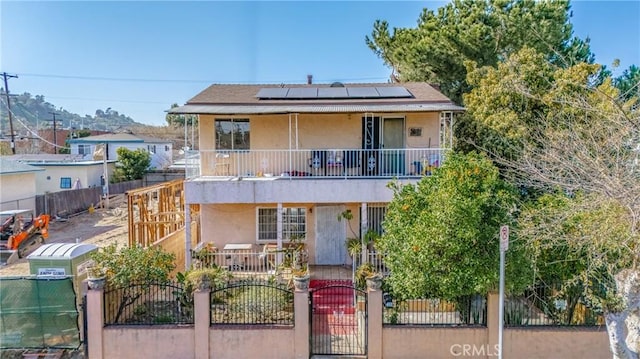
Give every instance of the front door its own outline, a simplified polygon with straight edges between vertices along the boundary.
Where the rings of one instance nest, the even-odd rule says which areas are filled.
[[[383,149],[382,154],[381,173],[385,175],[404,175],[404,118],[384,118],[382,125],[382,147]]]
[[[315,263],[318,265],[341,265],[345,263],[347,258],[346,243],[346,226],[345,221],[339,221],[338,218],[344,210],[344,206],[316,206],[314,209],[316,213],[315,218],[316,218],[315,229],[316,233],[315,252]]]
[[[404,117],[388,117],[382,118],[369,115],[362,118],[363,122],[362,146],[363,152],[362,165],[363,175],[370,175],[374,176],[381,175],[387,176],[392,175],[403,175],[405,171],[404,168]]]

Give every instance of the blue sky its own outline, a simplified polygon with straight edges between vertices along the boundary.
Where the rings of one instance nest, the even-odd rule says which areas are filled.
[[[154,125],[165,125],[165,112],[172,103],[182,104],[212,83],[303,83],[307,74],[312,74],[316,83],[339,81],[348,82],[386,82],[390,72],[366,45],[364,40],[376,19],[387,20],[391,27],[415,27],[422,8],[437,9],[444,2],[426,1],[290,1],[280,2],[268,1],[122,2],[70,1],[66,2],[1,0],[0,5],[0,71],[20,76],[8,82],[11,93],[29,92],[33,95],[44,95],[46,100],[69,111],[83,115],[110,107],[138,122]],[[610,65],[615,58],[621,59],[620,70],[640,62],[640,0],[618,1],[584,1],[572,1],[574,31],[576,36],[590,38],[597,62]]]

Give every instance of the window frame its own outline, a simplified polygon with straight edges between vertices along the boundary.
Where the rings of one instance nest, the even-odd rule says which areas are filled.
[[[251,122],[249,118],[214,118],[214,129],[215,149],[222,151],[247,150],[251,149],[250,148],[250,142]],[[231,145],[229,149],[227,146],[221,146],[220,138],[218,130],[218,122],[230,122],[233,129],[233,127],[235,122],[242,123],[246,123],[248,128],[247,134],[248,140],[245,146],[236,146],[236,140],[234,136],[234,131],[231,131],[230,143]]]
[[[292,207],[283,207],[282,226],[282,242],[287,243],[291,241],[292,237],[299,238],[306,240],[308,218],[307,217],[307,207]],[[262,206],[260,207],[256,207],[256,239],[257,243],[273,243],[277,241],[277,207]],[[270,215],[268,214],[261,214],[261,210],[274,210],[274,222],[270,223],[261,223],[261,219]],[[261,230],[267,225],[275,230],[268,231],[268,233],[275,233],[275,238],[261,238]],[[295,231],[289,228],[296,225],[303,228]],[[294,209],[299,213],[292,213]]]
[[[71,177],[61,177],[60,180],[60,188],[63,189],[71,189],[72,187],[72,181]]]

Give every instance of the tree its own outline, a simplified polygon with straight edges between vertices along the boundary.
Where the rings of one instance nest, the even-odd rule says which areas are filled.
[[[118,165],[114,173],[114,181],[118,182],[121,181],[127,181],[141,179],[144,175],[149,167],[151,162],[151,158],[149,153],[143,149],[130,150],[124,147],[121,147],[116,150],[118,157]]]
[[[196,115],[174,114],[167,114],[165,118],[168,125],[178,127],[184,127],[185,125],[190,126],[198,125],[198,120]],[[175,103],[171,105],[171,109],[178,107],[180,107]]]
[[[105,274],[108,282],[117,288],[121,289],[120,293],[121,297],[114,321],[117,324],[125,308],[133,304],[154,284],[164,283],[168,282],[170,273],[175,269],[175,255],[164,251],[161,247],[154,247],[144,248],[140,246],[125,247],[118,250],[114,243],[91,254],[96,266]]]
[[[511,57],[497,68],[475,68],[469,76],[477,86],[470,95],[467,107],[479,125],[496,133],[512,127],[529,130],[509,137],[510,148],[519,148],[517,156],[507,156],[505,150],[494,157],[514,184],[546,193],[524,211],[519,223],[522,230],[517,234],[534,248],[534,263],[541,276],[560,276],[582,284],[585,298],[601,308],[604,314],[614,358],[637,358],[640,350],[640,239],[638,231],[640,220],[640,173],[638,169],[640,150],[640,114],[637,107],[638,97],[623,97],[611,78],[599,79],[600,65],[582,63],[566,68],[555,67],[530,50],[526,49]],[[510,115],[506,125],[491,117],[493,113],[502,111],[506,106]],[[517,109],[509,102],[517,98],[522,99],[523,106]],[[562,266],[550,265],[556,258],[567,262]],[[530,104],[535,104],[536,110],[532,112]],[[573,254],[562,258],[561,253]]]
[[[373,26],[373,33],[364,39],[370,49],[392,69],[392,77],[400,81],[425,81],[439,84],[443,93],[456,102],[461,104],[462,94],[469,91],[470,87],[466,80],[467,71],[464,61],[475,61],[480,66],[494,66],[526,45],[533,48],[552,63],[567,66],[583,61],[592,62],[593,58],[589,46],[589,41],[572,38],[572,26],[569,22],[570,14],[569,1],[497,0],[471,1],[455,0],[435,11],[424,9],[415,28],[394,28],[392,34],[386,21],[377,20]]]
[[[499,278],[499,229],[501,225],[515,225],[514,210],[516,194],[513,188],[499,178],[499,171],[486,157],[475,153],[463,154],[449,153],[442,167],[435,170],[432,176],[424,177],[416,186],[391,184],[394,194],[384,221],[384,233],[377,243],[376,247],[387,254],[385,261],[389,267],[391,274],[388,280],[395,295],[404,299],[428,296],[451,300],[496,289]],[[523,245],[516,239],[512,243],[507,254],[509,258],[507,270],[510,275],[510,290],[517,291],[524,288],[530,272]]]

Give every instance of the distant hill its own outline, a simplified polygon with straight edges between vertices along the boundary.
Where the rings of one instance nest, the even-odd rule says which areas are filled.
[[[14,130],[19,134],[26,130],[17,121],[21,121],[32,129],[41,128],[52,128],[53,124],[51,120],[53,119],[51,112],[56,112],[56,128],[61,129],[82,128],[92,130],[113,131],[117,131],[141,125],[128,116],[119,113],[111,108],[96,110],[93,116],[87,115],[83,116],[73,113],[61,108],[56,108],[56,106],[45,100],[45,96],[39,95],[34,96],[26,92],[18,95],[10,94],[11,100],[11,108],[14,118]],[[0,94],[2,101],[0,101],[0,127],[1,131],[0,136],[9,136],[9,120],[4,89],[0,89]]]

